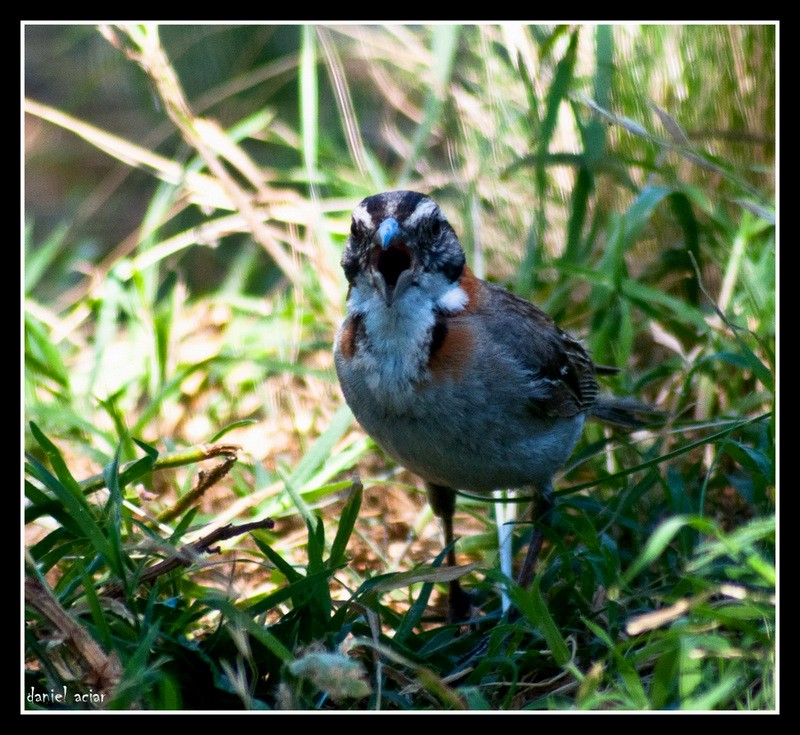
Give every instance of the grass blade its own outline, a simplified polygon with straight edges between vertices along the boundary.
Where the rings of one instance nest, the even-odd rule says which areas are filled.
[[[338,566],[345,561],[345,551],[360,510],[363,493],[363,485],[357,480],[352,483],[350,495],[340,516],[337,532],[331,547],[330,562],[333,566]]]
[[[676,516],[661,523],[650,537],[642,552],[621,577],[621,583],[627,585],[646,567],[655,562],[661,555],[681,529],[687,526],[710,535],[719,535],[718,527],[711,521],[698,516]]]

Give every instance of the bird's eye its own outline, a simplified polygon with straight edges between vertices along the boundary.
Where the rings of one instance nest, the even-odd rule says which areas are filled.
[[[437,218],[432,222],[430,230],[432,237],[438,237],[441,231],[441,223]]]

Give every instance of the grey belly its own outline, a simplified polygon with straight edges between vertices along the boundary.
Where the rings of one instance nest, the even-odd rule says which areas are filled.
[[[550,482],[554,473],[566,462],[579,438],[584,422],[584,415],[555,421],[536,419],[515,407],[506,406],[507,410],[437,411],[429,407],[423,416],[355,410],[356,416],[364,428],[387,453],[401,464],[427,481],[459,489],[483,492],[501,488],[515,488],[527,485],[541,486]]]

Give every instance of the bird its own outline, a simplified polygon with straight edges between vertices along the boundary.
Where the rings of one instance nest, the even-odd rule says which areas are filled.
[[[636,427],[650,407],[634,399],[601,394],[596,377],[618,373],[618,368],[596,365],[580,341],[558,327],[550,316],[528,301],[495,284],[478,278],[466,263],[466,256],[454,229],[434,199],[415,191],[397,190],[366,197],[355,207],[341,263],[348,285],[345,316],[334,341],[334,364],[344,398],[360,425],[390,457],[425,481],[428,501],[442,525],[448,565],[456,566],[453,521],[458,490],[487,495],[498,489],[533,487],[538,493],[534,531],[518,579],[520,586],[530,586],[543,538],[540,528],[553,506],[553,476],[568,460],[579,440],[587,417],[626,427]],[[449,619],[456,621],[470,617],[470,597],[455,579],[449,583]]]

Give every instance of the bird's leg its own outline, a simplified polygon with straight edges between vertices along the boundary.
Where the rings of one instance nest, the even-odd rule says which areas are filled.
[[[504,490],[494,490],[493,495],[498,502],[494,503],[495,516],[497,527],[499,560],[501,573],[508,577],[512,577],[513,535],[513,526],[517,516],[517,507],[515,503],[502,502],[508,500],[508,492]],[[504,614],[510,607],[510,599],[504,587],[501,590],[501,607]]]
[[[526,590],[533,582],[534,570],[543,542],[543,534],[541,528],[537,526],[546,521],[554,505],[553,498],[553,488],[549,482],[541,491],[539,501],[531,513],[532,519],[537,525],[533,531],[533,535],[529,544],[525,559],[519,575],[518,582],[519,586]]]
[[[427,497],[434,514],[441,519],[444,535],[444,544],[448,548],[447,565],[453,567],[457,566],[454,546],[453,519],[455,510],[456,494],[451,487],[428,483],[427,488]],[[448,616],[451,622],[468,619],[471,607],[470,597],[461,587],[458,580],[450,580],[449,585]]]

